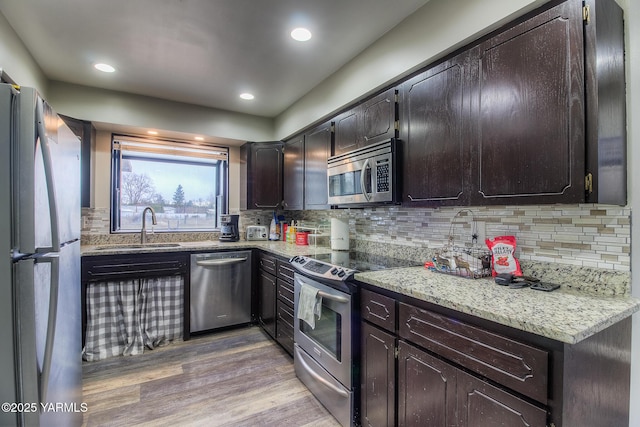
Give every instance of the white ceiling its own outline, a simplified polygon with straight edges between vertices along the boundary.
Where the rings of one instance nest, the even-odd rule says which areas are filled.
[[[276,116],[429,0],[0,0],[0,9],[49,79],[149,96],[268,117]],[[313,38],[304,44],[290,39],[290,30],[298,26],[305,26],[313,32]],[[99,73],[91,67],[95,62],[106,62],[115,66],[118,72],[111,74]],[[257,98],[249,102],[239,99],[240,92],[252,92]]]

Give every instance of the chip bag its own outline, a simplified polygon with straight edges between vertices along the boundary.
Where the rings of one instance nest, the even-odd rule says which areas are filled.
[[[499,274],[508,273],[518,277],[523,275],[519,262],[515,256],[516,244],[516,240],[515,236],[499,236],[492,239],[486,239],[485,242],[492,254],[492,276],[494,277]]]

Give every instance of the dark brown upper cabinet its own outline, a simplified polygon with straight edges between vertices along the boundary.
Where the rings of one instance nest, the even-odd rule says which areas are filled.
[[[305,209],[329,209],[328,198],[327,167],[327,159],[331,155],[332,135],[332,122],[327,122],[313,129],[305,134],[304,181],[304,203]]]
[[[488,39],[472,51],[478,66],[478,76],[474,86],[472,113],[477,126],[474,130],[478,140],[472,145],[474,159],[471,164],[473,180],[477,183],[473,204],[581,202],[585,200],[585,143],[583,19],[581,2],[570,0],[535,15]]]
[[[91,122],[77,119],[68,116],[60,115],[63,120],[72,131],[81,141],[81,207],[90,207],[91,203],[91,153],[95,148],[96,134],[96,130]]]
[[[455,53],[400,84],[400,138],[403,142],[403,205],[412,206],[573,203],[594,202],[625,205],[627,192],[623,25],[621,8],[612,0],[590,0],[583,5],[581,0],[568,0],[564,2],[552,2]]]
[[[281,206],[283,198],[283,143],[279,141],[272,142],[250,142],[243,145],[240,150],[240,205],[241,209],[276,209]]]
[[[284,209],[291,210],[314,209],[329,209],[327,183],[327,159],[331,155],[332,137],[332,122],[326,122],[286,142],[284,150]]]
[[[390,88],[362,102],[335,118],[335,130],[334,155],[338,155],[378,142],[397,137],[397,103],[396,96],[397,92],[395,88]]]
[[[586,201],[622,205],[627,205],[627,172],[625,91],[623,10],[612,0],[585,0],[586,18],[584,27],[585,31],[586,121],[587,158],[587,178],[591,180]]]
[[[304,207],[304,160],[305,139],[303,134],[290,140],[285,142],[284,149],[284,159],[283,208],[286,210],[302,210]]]
[[[408,205],[463,205],[468,203],[470,188],[470,152],[469,145],[471,141],[470,108],[470,84],[472,77],[470,71],[470,56],[468,52],[463,53],[430,68],[426,71],[410,79],[403,84],[400,92],[401,106],[401,122],[400,137],[402,141],[403,163],[403,202]]]

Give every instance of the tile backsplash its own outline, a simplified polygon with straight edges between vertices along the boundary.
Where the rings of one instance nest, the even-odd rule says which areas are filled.
[[[550,205],[458,208],[408,208],[397,206],[315,211],[278,211],[288,220],[293,219],[308,222],[328,222],[333,217],[348,219],[350,226],[350,239],[357,247],[368,244],[389,245],[398,245],[411,248],[415,252],[428,253],[445,245],[451,237],[455,243],[471,243],[473,233],[490,238],[501,235],[516,235],[518,248],[516,254],[520,260],[563,264],[581,267],[591,267],[623,271],[630,271],[631,211],[629,207],[594,204]],[[84,208],[83,213],[82,242],[88,244],[116,243],[125,236],[136,235],[109,235],[109,210]],[[240,221],[241,232],[248,225],[260,223],[268,226],[273,211],[242,211]],[[217,239],[217,233],[187,233],[179,236],[156,233],[154,238],[158,240]]]

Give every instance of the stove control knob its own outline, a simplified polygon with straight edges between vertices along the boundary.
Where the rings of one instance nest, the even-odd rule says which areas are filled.
[[[342,278],[343,277],[345,276],[345,271],[341,269],[339,270],[337,275]]]
[[[331,275],[336,275],[338,273],[338,269],[334,267],[331,271],[330,270]]]

